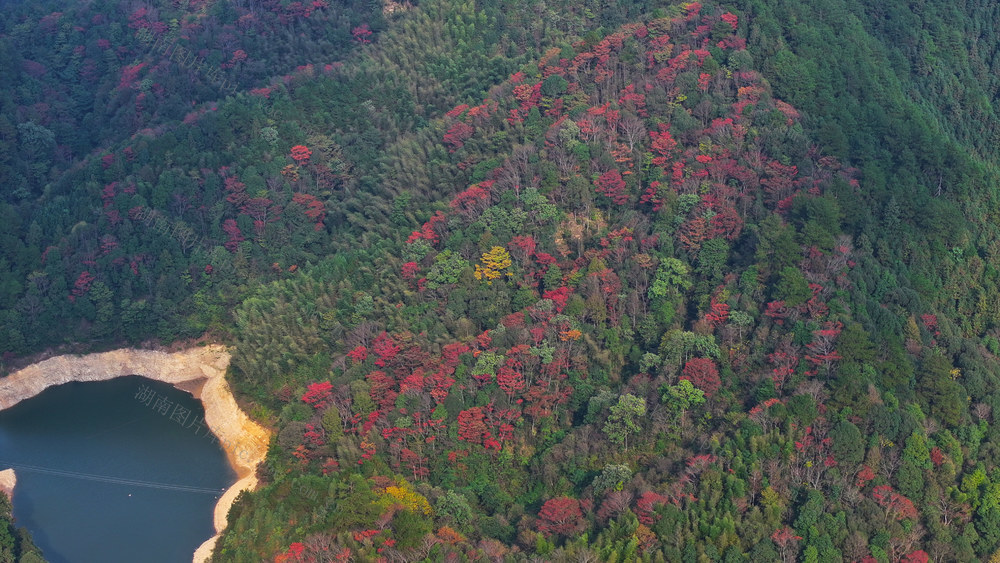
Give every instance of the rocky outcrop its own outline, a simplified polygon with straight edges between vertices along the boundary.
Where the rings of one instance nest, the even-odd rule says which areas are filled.
[[[82,356],[68,355],[54,357],[28,366],[0,380],[0,411],[34,396],[49,387],[71,382],[101,381],[128,375],[139,375],[165,382],[192,393],[202,401],[205,411],[205,422],[223,445],[230,462],[240,477],[239,481],[224,493],[215,507],[214,521],[217,534],[199,547],[194,556],[195,563],[207,560],[221,532],[225,528],[228,511],[239,492],[256,487],[255,468],[266,456],[270,433],[243,413],[237,404],[224,377],[231,357],[223,345],[211,345],[172,353],[148,350],[124,349]]]
[[[0,491],[8,495],[9,499],[13,499],[13,493],[16,483],[16,476],[13,469],[9,469],[0,471]]]

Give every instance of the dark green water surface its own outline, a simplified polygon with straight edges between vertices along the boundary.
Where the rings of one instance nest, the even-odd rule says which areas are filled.
[[[18,475],[13,504],[17,524],[29,528],[46,559],[55,563],[189,562],[195,549],[213,534],[213,509],[223,490],[237,480],[222,448],[203,424],[203,406],[189,394],[162,383],[132,375],[104,382],[66,384],[53,388],[0,413],[0,470],[13,467]]]

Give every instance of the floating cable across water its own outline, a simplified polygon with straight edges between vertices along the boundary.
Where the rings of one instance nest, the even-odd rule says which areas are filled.
[[[217,489],[162,483],[89,474],[35,466],[26,464],[14,463],[0,460],[0,467],[10,467],[20,471],[25,471],[41,473],[71,478],[117,484],[194,493],[219,495],[226,489]]]

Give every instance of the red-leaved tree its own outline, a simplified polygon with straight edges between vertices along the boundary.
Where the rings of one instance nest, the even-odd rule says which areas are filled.
[[[454,152],[463,146],[465,141],[469,139],[475,132],[474,128],[467,124],[460,121],[451,126],[444,136],[443,140],[449,147],[449,152]]]
[[[370,38],[373,32],[369,28],[368,24],[363,24],[352,29],[352,35],[356,41],[360,43],[365,44],[372,43]]]
[[[301,165],[307,162],[310,158],[312,154],[311,150],[307,147],[303,145],[296,145],[291,148],[290,153],[291,158]]]
[[[730,308],[728,304],[717,302],[715,296],[711,300],[710,310],[706,315],[706,320],[715,327],[717,327],[725,323],[729,316]]]
[[[578,500],[565,496],[551,499],[545,502],[538,515],[538,530],[545,534],[574,535],[583,529],[583,516]]]
[[[88,292],[92,283],[96,278],[88,271],[84,271],[79,275],[69,296],[69,299],[72,303],[77,297],[81,297]]]
[[[404,263],[401,269],[401,274],[404,279],[408,280],[412,280],[419,271],[419,265],[415,262],[410,262]]]
[[[806,359],[815,366],[817,373],[821,368],[828,378],[833,364],[841,358],[835,347],[837,338],[838,338],[842,329],[842,323],[829,321],[824,323],[822,328],[813,331],[813,340],[805,347],[809,350],[806,355]]]
[[[677,143],[672,136],[667,128],[661,124],[661,131],[651,131],[650,136],[653,140],[651,144],[650,149],[656,156],[652,159],[652,163],[657,166],[665,166],[675,153],[677,148]]]
[[[301,558],[305,549],[304,543],[299,542],[295,542],[290,545],[286,553],[279,554],[274,558],[275,563],[286,563],[290,562],[301,561]]]
[[[628,201],[628,195],[626,192],[626,185],[620,173],[617,169],[612,169],[599,176],[595,183],[596,191],[610,198],[616,205],[625,205]]]
[[[786,526],[772,533],[771,538],[779,550],[780,556],[782,561],[787,561],[794,560],[794,556],[797,550],[797,543],[804,538],[795,534],[790,528]]]
[[[373,345],[374,352],[377,357],[375,364],[380,367],[384,367],[396,357],[402,350],[402,349],[384,330],[376,339]]]
[[[324,408],[331,403],[333,391],[333,386],[329,381],[312,383],[308,386],[306,392],[301,398],[302,401],[310,405],[317,410]]]
[[[668,502],[668,498],[653,491],[647,491],[640,496],[636,503],[635,510],[636,515],[640,522],[647,526],[652,526],[655,522],[655,506]]]
[[[224,187],[227,195],[225,200],[238,206],[242,206],[249,197],[246,193],[246,185],[240,181],[236,176],[227,176],[224,181]]]
[[[683,368],[680,378],[690,380],[693,385],[704,392],[709,397],[713,395],[721,386],[721,382],[716,365],[711,359],[705,358],[695,358],[688,361]]]
[[[456,195],[450,203],[450,207],[460,213],[468,220],[473,220],[489,207],[490,199],[490,192],[480,184],[474,184],[464,191]]]
[[[473,408],[461,411],[458,416],[459,438],[464,441],[476,444],[481,444],[486,439],[492,437],[490,433],[484,419],[483,407],[473,407]]]
[[[929,555],[925,551],[921,550],[916,550],[904,556],[900,559],[900,563],[929,563]]]
[[[368,355],[368,348],[362,345],[359,345],[346,354],[356,363],[362,363],[367,359]]]
[[[293,196],[293,202],[303,206],[305,208],[304,213],[309,219],[315,221],[315,230],[318,231],[322,229],[323,222],[325,218],[325,205],[314,196],[308,194],[298,193]]]
[[[515,394],[525,389],[525,379],[523,374],[520,370],[522,362],[514,358],[509,358],[504,366],[500,367],[496,374],[497,382],[501,389],[507,394],[508,398],[512,399]]]
[[[227,219],[223,224],[222,228],[229,237],[229,240],[224,244],[225,248],[231,252],[236,252],[239,244],[245,240],[243,235],[234,219]]]

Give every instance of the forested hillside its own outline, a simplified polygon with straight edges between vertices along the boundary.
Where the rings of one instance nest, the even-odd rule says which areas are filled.
[[[0,560],[13,562],[36,563],[43,561],[40,552],[34,544],[26,529],[16,526],[11,515],[11,507],[10,500],[5,492],[0,491]]]
[[[978,561],[997,557],[1000,549],[1000,435],[994,422],[1000,350],[996,143],[998,8],[990,3],[747,0],[727,3],[428,2],[412,4],[235,2],[123,10],[97,3],[54,14],[42,3],[23,6],[0,22],[12,85],[0,109],[4,183],[0,346],[8,360],[63,342],[103,346],[155,336],[164,342],[205,335],[235,345],[231,381],[257,418],[277,431],[255,492],[238,499],[214,557],[218,561],[442,560],[759,561]],[[234,80],[231,92],[152,47],[174,38]]]

